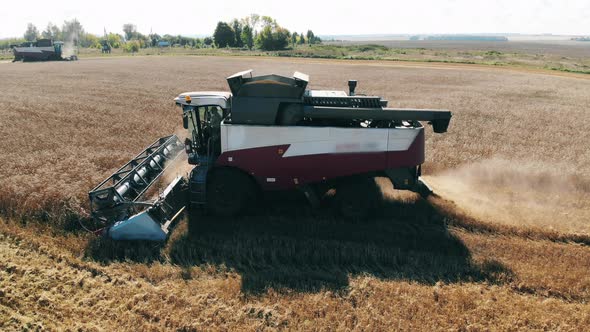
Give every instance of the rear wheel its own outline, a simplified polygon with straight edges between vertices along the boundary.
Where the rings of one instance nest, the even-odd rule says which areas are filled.
[[[237,170],[226,168],[221,168],[210,173],[207,183],[207,208],[213,215],[226,217],[235,216],[244,211],[254,200],[256,192],[254,183],[247,175]]]

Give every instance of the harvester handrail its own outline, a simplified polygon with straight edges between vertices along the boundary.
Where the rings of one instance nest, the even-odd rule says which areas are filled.
[[[122,181],[126,179],[127,175],[136,169],[142,166],[146,161],[155,151],[151,151],[146,155],[145,153],[152,149],[156,150],[162,146],[166,146],[166,144],[173,137],[176,135],[170,135],[158,139],[151,144],[136,156],[113,173],[94,188],[88,193],[90,194],[100,190],[105,189],[111,188],[121,184]],[[102,187],[110,180],[112,180],[117,177],[119,177],[116,182],[108,187]],[[138,163],[130,169],[124,169],[126,168],[134,163],[134,162]],[[122,174],[126,174],[121,177],[118,176]]]
[[[162,175],[170,165],[167,161],[173,160],[177,158],[179,154],[181,143],[176,135],[170,135],[158,139],[146,148],[134,158],[108,177],[92,190],[88,193],[89,197],[91,214],[97,218],[108,218],[116,214],[120,210],[130,206],[149,206],[155,203],[141,199],[144,195]]]

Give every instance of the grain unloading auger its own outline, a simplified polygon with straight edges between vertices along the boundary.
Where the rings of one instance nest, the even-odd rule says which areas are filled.
[[[183,177],[178,176],[160,193],[153,199],[149,197],[150,190],[184,148],[176,135],[160,138],[146,148],[139,154],[89,192],[91,215],[96,222],[105,226],[103,230],[112,238],[118,240],[165,240],[170,226],[182,212],[185,207],[185,191],[183,187],[186,182]]]
[[[109,234],[115,239],[166,239],[167,224],[185,207],[202,208],[209,213],[222,216],[236,216],[257,199],[261,194],[281,190],[300,190],[313,206],[317,206],[322,199],[335,193],[333,201],[338,212],[347,218],[363,218],[378,208],[376,197],[368,193],[375,177],[388,177],[395,189],[414,191],[426,197],[432,191],[421,179],[421,165],[425,160],[425,141],[424,128],[420,121],[429,121],[435,133],[446,133],[452,114],[448,110],[387,108],[387,101],[377,96],[356,95],[356,81],[349,81],[349,91],[307,90],[308,76],[300,73],[287,77],[275,75],[252,76],[252,71],[244,71],[226,78],[231,92],[191,92],[180,94],[174,101],[182,109],[183,127],[188,131],[184,146],[190,164],[195,165],[187,179],[188,189],[187,198],[183,198],[184,179],[180,177],[173,181],[157,200],[146,205],[140,198],[161,173],[161,168],[149,165],[149,181],[140,181],[144,175],[136,177],[153,157],[143,157],[142,165],[125,166],[90,193],[91,205],[100,207],[93,211],[93,216],[109,225]],[[173,151],[180,150],[178,139],[174,138]],[[172,157],[161,151],[161,157]],[[147,210],[140,211],[142,206],[148,206]],[[175,195],[166,193],[181,192]]]

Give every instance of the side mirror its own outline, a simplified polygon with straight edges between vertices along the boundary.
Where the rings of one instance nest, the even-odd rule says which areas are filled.
[[[184,129],[188,129],[188,119],[187,115],[183,115],[183,127]]]

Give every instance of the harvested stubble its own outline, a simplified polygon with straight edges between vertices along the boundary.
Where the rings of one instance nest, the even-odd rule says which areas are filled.
[[[321,89],[346,88],[346,81],[351,78],[359,79],[359,91],[383,96],[390,101],[390,106],[436,108],[447,108],[455,113],[449,132],[443,135],[428,135],[426,174],[435,174],[473,163],[490,164],[489,159],[507,161],[501,166],[514,165],[513,170],[532,163],[561,176],[569,183],[573,179],[587,184],[590,174],[590,151],[584,142],[590,142],[590,135],[587,108],[590,103],[590,79],[569,78],[479,67],[440,65],[426,65],[423,69],[412,65],[372,62],[339,62],[299,60],[205,57],[144,58],[98,59],[67,63],[1,64],[0,132],[3,138],[3,166],[0,170],[0,209],[13,216],[32,216],[53,219],[69,207],[75,212],[87,206],[85,193],[94,185],[156,138],[175,131],[180,125],[180,111],[173,106],[172,98],[180,92],[196,90],[227,90],[224,77],[245,68],[252,68],[261,73],[275,72],[285,74],[298,70],[311,74],[311,87]],[[554,227],[572,232],[569,222],[561,228],[561,222],[553,222]],[[452,180],[464,181],[466,177],[456,173]],[[574,218],[559,214],[559,220]],[[583,196],[587,197],[588,189],[586,185]],[[588,204],[579,208],[588,211]]]
[[[587,107],[590,103],[590,80],[479,67],[378,63],[236,58],[173,57],[88,60],[70,63],[0,64],[0,133],[3,139],[0,175],[0,205],[3,215],[46,222],[23,226],[11,221],[0,222],[0,316],[6,330],[41,325],[49,328],[116,329],[270,329],[283,327],[298,330],[473,329],[553,329],[578,330],[590,324],[588,301],[590,258],[587,223],[582,220],[589,201],[564,195],[588,195],[587,181],[590,177],[590,153],[584,143],[590,141]],[[426,174],[457,203],[435,201],[430,204],[411,197],[402,200],[389,191],[382,214],[367,224],[346,223],[329,216],[313,216],[292,205],[233,220],[200,219],[204,222],[190,232],[184,221],[166,245],[114,243],[85,235],[56,232],[86,208],[86,192],[151,141],[178,128],[181,116],[170,100],[179,92],[193,90],[225,90],[224,77],[246,68],[288,74],[296,70],[311,74],[313,88],[346,88],[346,79],[359,79],[359,90],[385,96],[392,106],[448,108],[455,114],[449,133],[440,136],[428,135]],[[508,214],[492,215],[464,197],[482,192],[502,198],[518,196],[521,189],[530,194],[520,214],[537,215],[530,197],[548,202],[542,191],[561,190],[558,202],[569,202],[576,213],[531,225],[537,219]],[[456,183],[464,191],[452,192]]]

